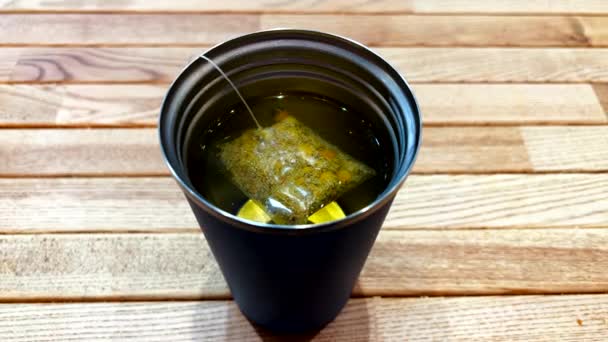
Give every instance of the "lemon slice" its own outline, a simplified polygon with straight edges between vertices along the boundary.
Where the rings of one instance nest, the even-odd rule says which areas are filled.
[[[271,221],[271,217],[259,206],[252,200],[248,200],[241,208],[237,214],[237,216],[249,220],[263,223],[267,223]]]
[[[340,219],[346,216],[340,206],[336,202],[332,202],[327,205],[313,214],[307,219],[311,222],[316,224],[328,222]],[[271,221],[271,217],[258,205],[253,200],[249,200],[241,207],[236,216],[249,220],[264,223],[268,223]]]
[[[336,202],[332,202],[327,205],[321,209],[316,212],[308,218],[309,221],[316,224],[328,222],[340,219],[346,216],[340,206]]]

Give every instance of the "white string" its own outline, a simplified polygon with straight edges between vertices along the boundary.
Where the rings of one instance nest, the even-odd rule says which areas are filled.
[[[214,68],[218,70],[221,74],[232,87],[239,97],[249,112],[252,118],[256,125],[259,129],[262,129],[262,127],[257,120],[255,116],[247,103],[237,88],[232,82],[218,65],[209,58],[203,55],[198,56],[202,58],[211,64]]]

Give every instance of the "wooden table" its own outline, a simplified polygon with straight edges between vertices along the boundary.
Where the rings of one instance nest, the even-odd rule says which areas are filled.
[[[403,72],[415,90],[424,114],[424,143],[414,171],[397,199],[354,290],[353,298],[338,319],[317,335],[313,340],[384,341],[446,340],[479,341],[608,341],[608,265],[608,0],[461,1],[443,0],[325,1],[181,1],[169,5],[159,0],[107,1],[63,1],[17,0],[0,2],[0,305],[0,341],[20,341],[133,339],[145,341],[212,340],[272,340],[272,336],[254,329],[239,313],[191,213],[161,159],[155,129],[159,104],[168,85],[185,63],[208,46],[240,34],[273,27],[312,28],[349,36],[373,47]]]

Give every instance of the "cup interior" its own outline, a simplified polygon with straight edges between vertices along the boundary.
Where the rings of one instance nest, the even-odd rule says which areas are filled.
[[[356,109],[354,114],[362,116],[372,123],[382,146],[388,148],[390,176],[383,191],[372,204],[347,216],[347,220],[370,210],[394,194],[405,178],[414,161],[420,142],[421,123],[418,108],[411,90],[399,73],[381,58],[363,46],[345,39],[317,32],[293,30],[273,30],[235,38],[204,53],[223,69],[246,99],[275,95],[279,93],[301,93],[314,94]],[[186,67],[171,86],[163,103],[159,125],[161,147],[171,171],[188,195],[204,208],[231,220],[242,221],[241,219],[211,203],[194,186],[188,174],[187,150],[202,128],[209,125],[240,102],[238,96],[216,69],[202,58],[197,58]]]

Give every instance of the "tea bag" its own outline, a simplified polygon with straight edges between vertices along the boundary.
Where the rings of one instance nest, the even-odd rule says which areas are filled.
[[[306,224],[311,215],[374,175],[376,171],[353,158],[319,136],[312,130],[284,112],[280,112],[277,116],[278,122],[266,128],[248,130],[235,139],[220,145],[219,158],[230,175],[236,186],[260,207],[278,224]]]

